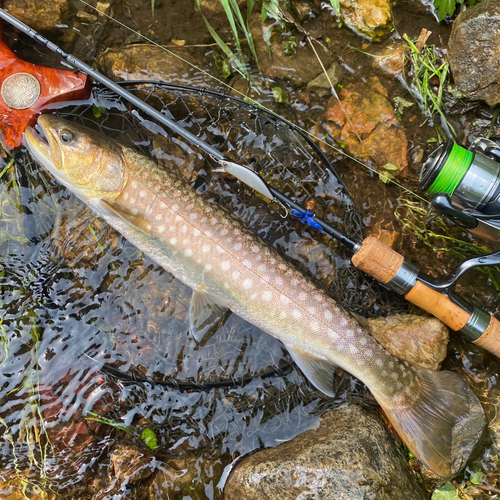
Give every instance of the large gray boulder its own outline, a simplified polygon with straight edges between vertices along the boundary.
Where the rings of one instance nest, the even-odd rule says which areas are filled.
[[[464,93],[464,97],[470,100],[484,100],[489,106],[496,106],[500,101],[500,1],[493,0],[478,4],[460,14],[455,21],[449,41],[448,56],[452,73],[457,89]]]
[[[395,440],[378,418],[357,406],[349,406],[324,414],[318,428],[309,430],[296,438],[279,446],[261,451],[243,459],[230,474],[224,493],[226,500],[296,499],[300,498],[315,499],[374,500],[423,500],[426,496],[405,462],[401,446],[396,445]]]

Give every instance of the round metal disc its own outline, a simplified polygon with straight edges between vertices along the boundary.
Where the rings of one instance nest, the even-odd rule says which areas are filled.
[[[1,87],[1,95],[6,105],[13,109],[20,109],[20,110],[29,108],[35,104],[40,96],[41,90],[40,83],[36,77],[28,73],[21,72],[14,74],[5,79]]]

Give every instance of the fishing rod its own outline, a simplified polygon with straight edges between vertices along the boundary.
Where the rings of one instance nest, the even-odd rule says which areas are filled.
[[[167,129],[197,146],[225,171],[229,173],[271,201],[276,201],[283,206],[303,223],[324,232],[339,242],[353,253],[352,260],[354,266],[368,274],[439,319],[453,330],[461,333],[464,337],[500,357],[500,322],[492,315],[471,304],[454,292],[453,288],[458,278],[469,268],[489,264],[477,259],[464,262],[444,285],[423,274],[415,265],[374,237],[365,238],[362,242],[356,242],[285,195],[271,186],[255,171],[236,162],[199,138],[130,92],[75,57],[67,53],[34,30],[0,8],[0,17],[39,43],[57,54],[70,65],[88,75],[137,108],[156,120]],[[139,113],[134,110],[133,115],[140,119]]]

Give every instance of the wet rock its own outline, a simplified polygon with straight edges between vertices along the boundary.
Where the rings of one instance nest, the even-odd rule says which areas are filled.
[[[134,484],[151,476],[155,466],[154,464],[155,460],[154,456],[145,453],[135,446],[131,444],[118,444],[111,450],[110,457],[110,461],[113,468],[113,475],[120,481],[126,481],[130,484]]]
[[[296,85],[305,85],[316,77],[322,72],[322,68],[309,44],[296,43],[291,40],[289,34],[283,34],[275,30],[275,23],[262,23],[258,12],[251,17],[250,26],[261,71],[269,77],[287,80]],[[332,54],[322,53],[321,58],[325,67],[329,67],[333,62]]]
[[[349,406],[323,414],[319,428],[309,430],[287,443],[254,454],[240,461],[231,473],[224,491],[226,500],[248,500],[312,498],[341,498],[345,500],[358,500],[367,499],[388,500],[425,499],[424,494],[405,462],[401,448],[395,445],[394,440],[380,420],[357,406]]]
[[[379,41],[389,34],[392,30],[392,19],[391,8],[389,0],[340,0],[340,5],[342,18],[347,26],[360,35],[373,41]]]
[[[201,11],[205,16],[225,14],[224,8],[222,2],[211,0],[200,0],[200,7]],[[237,0],[236,2],[241,9],[245,8],[247,4],[247,0]]]
[[[449,337],[448,328],[436,318],[428,318],[410,314],[402,314],[385,317],[368,319],[369,331],[389,352],[399,358],[404,359],[416,365],[437,371],[446,356]]]
[[[44,492],[35,482],[37,478],[31,477],[30,471],[21,471],[17,472],[13,470],[8,469],[6,470],[0,470],[0,498],[3,500],[56,500],[56,495],[47,488],[46,487]]]
[[[123,48],[116,48],[108,49],[98,57],[96,61],[99,69],[108,76],[116,81],[125,80],[146,80],[156,81],[161,80],[173,83],[206,87],[213,85],[212,80],[203,73],[184,62],[173,54],[168,53],[161,48],[153,45],[143,44],[134,44]],[[169,47],[169,50],[186,60],[192,62],[199,67],[206,67],[205,60],[206,49],[202,48]]]
[[[326,115],[330,132],[337,141],[347,148],[349,152],[363,160],[372,160],[376,166],[380,167],[388,163],[395,164],[401,171],[408,165],[407,156],[408,142],[404,131],[401,127],[395,113],[392,105],[388,98],[387,92],[377,77],[370,77],[366,83],[362,82],[350,84],[342,89],[340,96],[341,103],[334,96],[329,101]]]
[[[68,0],[46,0],[42,2],[38,0],[5,0],[3,6],[9,13],[36,30],[43,31],[47,31],[55,29],[58,25],[65,24],[68,18],[69,12]]]
[[[327,75],[323,72],[307,84],[307,90],[314,92],[320,96],[331,95],[332,93],[331,87],[334,86],[335,87],[340,80],[340,77],[342,69],[338,63],[333,63],[327,71]]]
[[[466,10],[458,16],[454,23],[449,42],[448,57],[453,77],[458,90],[464,93],[465,97],[471,100],[484,100],[489,106],[494,106],[500,103],[500,34],[498,27],[500,20],[500,1],[495,1],[480,3],[473,7]]]
[[[405,48],[401,45],[396,45],[392,46],[389,46],[378,52],[377,52],[372,64],[374,68],[378,69],[387,76],[392,77],[396,77],[402,74],[405,56]]]
[[[80,21],[90,23],[97,21],[98,17],[92,14],[91,14],[84,11],[78,11],[76,15],[76,16]]]

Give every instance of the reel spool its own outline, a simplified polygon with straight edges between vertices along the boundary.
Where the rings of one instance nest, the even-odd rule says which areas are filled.
[[[433,206],[437,211],[473,234],[494,243],[500,244],[500,147],[493,141],[482,138],[475,141],[469,150],[458,145],[453,140],[449,140],[442,144],[428,157],[422,169],[420,177],[419,188],[433,196],[431,201]]]

